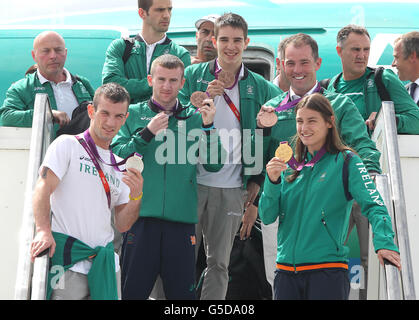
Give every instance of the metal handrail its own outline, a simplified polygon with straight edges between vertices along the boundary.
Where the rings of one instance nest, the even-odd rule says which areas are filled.
[[[394,210],[394,217],[395,227],[401,259],[402,266],[401,273],[403,293],[403,298],[407,300],[416,300],[413,275],[413,269],[410,249],[406,211],[405,199],[400,161],[400,155],[398,145],[396,120],[394,108],[394,103],[391,101],[383,101],[381,109],[377,116],[376,126],[372,138],[376,143],[378,149],[382,152],[381,163],[383,170],[389,172],[389,182],[391,198],[393,202]]]
[[[402,300],[403,298],[401,281],[400,277],[400,273],[397,267],[385,261],[384,272],[385,300]],[[395,226],[394,211],[390,193],[389,184],[389,179],[388,175],[384,174],[385,175],[376,175],[375,179],[375,183],[378,191],[383,199],[385,204],[387,208],[393,224],[393,230]],[[383,268],[380,264],[380,269]],[[396,238],[396,244],[397,242],[397,236]]]
[[[20,235],[19,253],[16,278],[14,299],[18,300],[41,299],[45,299],[45,290],[43,285],[39,285],[36,279],[46,279],[42,274],[46,273],[45,261],[48,262],[47,256],[35,259],[35,269],[31,262],[30,255],[30,248],[35,232],[35,226],[32,205],[32,193],[38,177],[38,171],[47,148],[51,140],[51,134],[53,130],[52,119],[52,113],[50,107],[49,99],[47,94],[36,94],[35,98],[31,140],[28,164],[28,171],[27,175],[22,224]],[[44,264],[44,267],[39,268],[39,263]]]

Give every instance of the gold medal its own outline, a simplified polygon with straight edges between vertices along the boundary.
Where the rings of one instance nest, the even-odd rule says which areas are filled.
[[[204,92],[200,91],[196,91],[191,94],[190,101],[192,104],[194,106],[199,109],[200,108],[203,106],[203,101],[208,98],[207,94]]]
[[[289,143],[281,143],[278,147],[275,152],[275,157],[279,158],[282,161],[286,163],[290,160],[293,154],[293,150],[292,149],[288,144]]]
[[[220,81],[224,83],[224,88],[228,88],[234,85],[236,78],[235,80],[235,75],[229,72],[222,70],[218,73],[218,75],[217,76]]]
[[[275,112],[264,112],[260,114],[259,120],[261,125],[266,128],[274,126],[278,120],[278,118]]]
[[[136,169],[141,172],[142,172],[144,168],[144,164],[141,158],[142,157],[136,156],[138,155],[133,155],[133,156],[127,159],[125,167],[126,167],[126,169],[132,168]]]

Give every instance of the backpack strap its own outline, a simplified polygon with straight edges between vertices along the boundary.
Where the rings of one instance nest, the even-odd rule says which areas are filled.
[[[368,67],[374,71],[374,81],[378,91],[381,101],[392,101],[392,100],[382,80],[382,76],[383,72],[385,69],[384,67],[372,68]],[[341,77],[343,73],[340,73],[336,78],[333,84],[333,87],[336,88],[340,78]],[[322,82],[328,79],[325,79],[320,82]]]
[[[382,80],[382,75],[385,68],[383,67],[379,67],[372,70],[374,70],[374,80],[377,87],[378,91],[381,101],[392,101],[392,100]]]
[[[126,44],[125,49],[122,58],[124,65],[125,65],[131,54],[132,49],[134,45],[135,39],[135,37],[130,37],[125,39],[124,38],[125,46]]]
[[[348,183],[349,169],[349,162],[352,157],[353,157],[354,153],[352,152],[346,152],[348,153],[344,153],[344,162],[342,172],[342,177],[344,189],[345,196],[348,201],[352,200],[353,198],[350,192],[349,191]]]
[[[332,85],[335,89],[337,89],[338,81],[339,83],[341,76],[342,78],[343,72],[342,72],[338,74],[335,79]]]
[[[327,90],[328,87],[331,80],[330,78],[325,78],[327,79],[324,79],[320,81],[319,82],[321,87]]]

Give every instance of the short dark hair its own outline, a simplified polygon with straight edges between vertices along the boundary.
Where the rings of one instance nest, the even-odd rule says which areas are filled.
[[[319,57],[318,45],[317,43],[310,35],[302,33],[298,33],[298,34],[293,35],[285,39],[283,50],[284,55],[283,59],[285,59],[285,52],[287,47],[291,44],[292,44],[296,47],[300,47],[304,45],[308,45],[311,47],[312,51],[312,55],[315,61],[317,61]]]
[[[150,8],[153,4],[153,0],[138,0],[138,6],[139,10],[140,8],[147,12],[147,14]]]
[[[364,27],[352,24],[349,24],[341,29],[338,33],[337,36],[337,44],[338,46],[343,48],[344,44],[348,37],[351,33],[355,33],[359,35],[365,35],[370,39],[371,39],[369,34],[366,28]]]
[[[406,59],[414,52],[416,53],[416,57],[419,58],[419,32],[417,31],[413,31],[403,35],[395,40],[395,43],[401,41],[402,47],[403,58]]]
[[[232,13],[230,12],[231,13],[226,13],[224,14],[215,21],[214,26],[214,35],[217,40],[218,36],[218,33],[220,28],[228,26],[229,26],[233,28],[243,29],[244,39],[247,39],[248,31],[248,27],[247,23],[243,17],[237,14]]]
[[[152,62],[150,70],[150,74],[153,74],[153,72],[156,66],[158,66],[158,65],[167,69],[175,69],[180,68],[182,71],[182,77],[183,79],[184,69],[185,69],[184,64],[178,57],[170,54],[166,54],[162,55],[157,58]]]
[[[95,94],[93,100],[93,104],[95,111],[96,111],[100,101],[100,98],[103,96],[107,99],[112,101],[114,103],[120,103],[127,102],[127,109],[128,111],[128,106],[130,102],[130,96],[128,92],[125,88],[118,84],[113,82],[102,85],[95,92]]]

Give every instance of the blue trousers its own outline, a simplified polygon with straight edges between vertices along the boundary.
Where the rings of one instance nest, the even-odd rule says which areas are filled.
[[[330,269],[324,268],[324,269],[305,271],[295,273],[287,271],[277,270],[274,282],[274,300],[347,300],[349,295],[350,286],[348,274],[347,270],[338,268],[334,269]]]
[[[196,299],[195,284],[195,225],[175,222],[152,218],[144,218],[140,217],[128,232],[124,233],[121,258],[121,277],[122,299],[148,299],[158,275],[160,274],[165,294],[167,299],[186,300]]]

